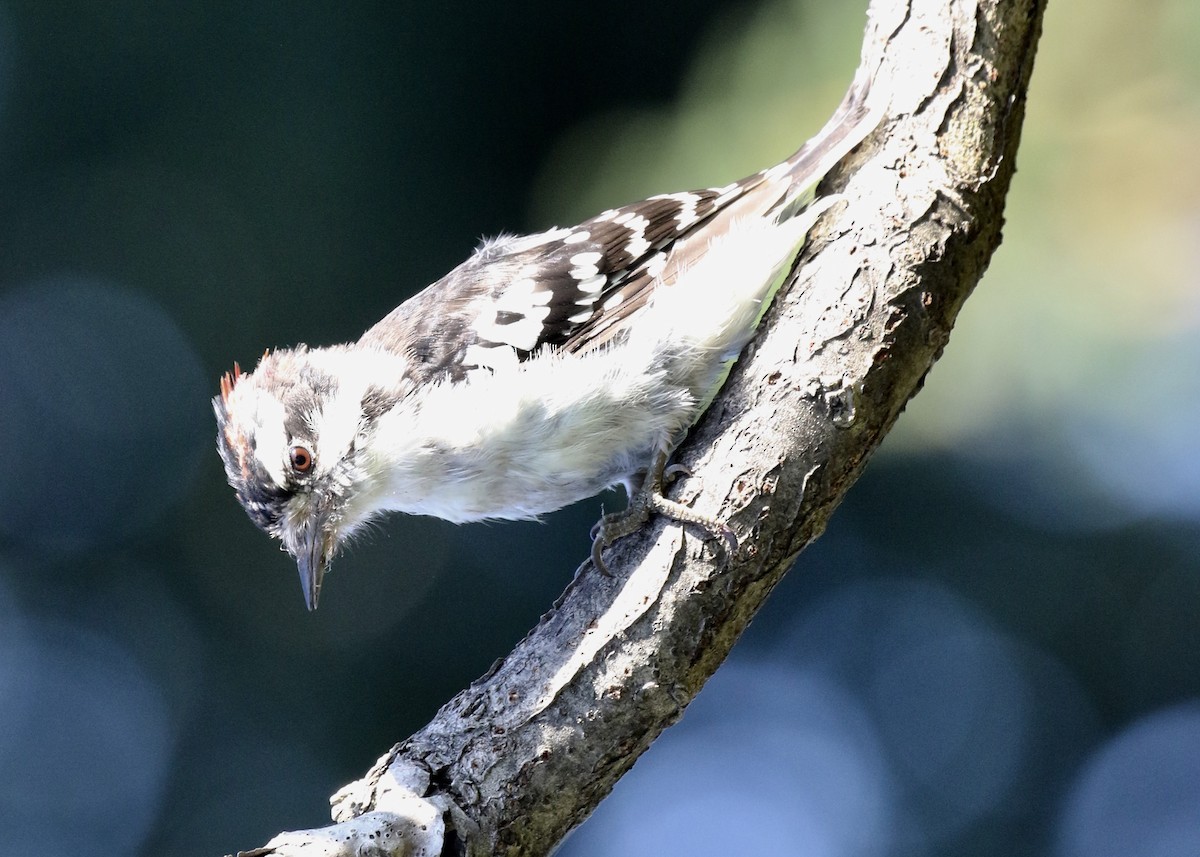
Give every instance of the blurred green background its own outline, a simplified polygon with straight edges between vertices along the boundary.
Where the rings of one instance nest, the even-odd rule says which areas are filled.
[[[322,825],[329,797],[522,637],[565,585],[586,550],[599,499],[528,524],[453,527],[435,520],[395,518],[336,565],[316,616],[304,612],[294,564],[249,523],[222,478],[209,403],[221,372],[274,346],[351,340],[400,301],[460,261],[483,235],[560,225],[647,194],[723,183],[785,156],[824,122],[856,67],[866,4],[812,1],[568,4],[111,3],[0,1],[0,855],[215,855],[260,844],[279,830]],[[1002,246],[930,379],[819,542],[801,560],[705,692],[560,852],[565,856],[785,854],[1112,857],[1200,855],[1200,158],[1200,6],[1191,0],[1138,4],[1057,0],[1049,5]]]

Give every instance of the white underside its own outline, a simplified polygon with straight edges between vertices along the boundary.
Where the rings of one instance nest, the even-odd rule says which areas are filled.
[[[661,286],[620,344],[584,354],[543,353],[519,364],[474,372],[464,382],[440,384],[418,391],[378,420],[374,441],[358,451],[358,489],[343,513],[342,527],[350,530],[385,509],[433,515],[455,522],[534,517],[590,496],[648,466],[655,452],[675,445],[711,397],[729,363],[750,338],[784,264],[789,261],[824,204],[781,224],[759,217],[748,218],[730,229],[672,284]]]

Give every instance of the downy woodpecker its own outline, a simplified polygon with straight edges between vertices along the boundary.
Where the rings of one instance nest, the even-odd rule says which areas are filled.
[[[729,528],[661,495],[666,458],[714,396],[731,364],[752,335],[789,263],[817,218],[840,198],[814,198],[819,180],[873,130],[881,117],[868,106],[869,75],[861,73],[823,130],[783,163],[722,187],[661,195],[602,213],[573,227],[485,241],[465,262],[387,315],[354,343],[318,348],[302,346],[265,353],[252,373],[227,372],[213,403],[218,424],[218,446],[230,484],[251,519],[297,559],[306,604],[315,610],[328,563],[355,532],[387,511],[432,515],[454,522],[535,518],[622,482],[630,499],[627,511],[602,517],[594,532],[592,561],[603,572],[602,548],[641,525],[651,512],[703,526],[737,548]]]

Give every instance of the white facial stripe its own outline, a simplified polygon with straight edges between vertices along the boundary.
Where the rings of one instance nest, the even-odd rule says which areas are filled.
[[[366,387],[352,382],[339,388],[338,393],[326,402],[321,410],[311,416],[317,448],[313,451],[315,459],[315,474],[321,477],[331,472],[350,449],[358,431],[361,414],[361,399]]]
[[[282,487],[286,480],[285,470],[288,452],[288,439],[283,429],[286,416],[284,407],[276,398],[268,394],[255,391],[256,395],[254,418],[254,456],[258,463],[276,485]]]
[[[362,398],[375,379],[394,379],[403,373],[404,360],[385,352],[355,349],[347,350],[332,349],[313,353],[314,361],[339,381],[339,387],[319,411],[309,416],[316,448],[312,450],[315,458],[316,474],[322,476],[332,471],[351,449],[359,430]]]

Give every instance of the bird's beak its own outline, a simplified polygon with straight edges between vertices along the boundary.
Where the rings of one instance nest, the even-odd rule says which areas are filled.
[[[322,581],[330,559],[332,544],[332,535],[326,532],[324,526],[316,525],[306,532],[304,540],[296,554],[303,596],[310,612],[317,609]]]

